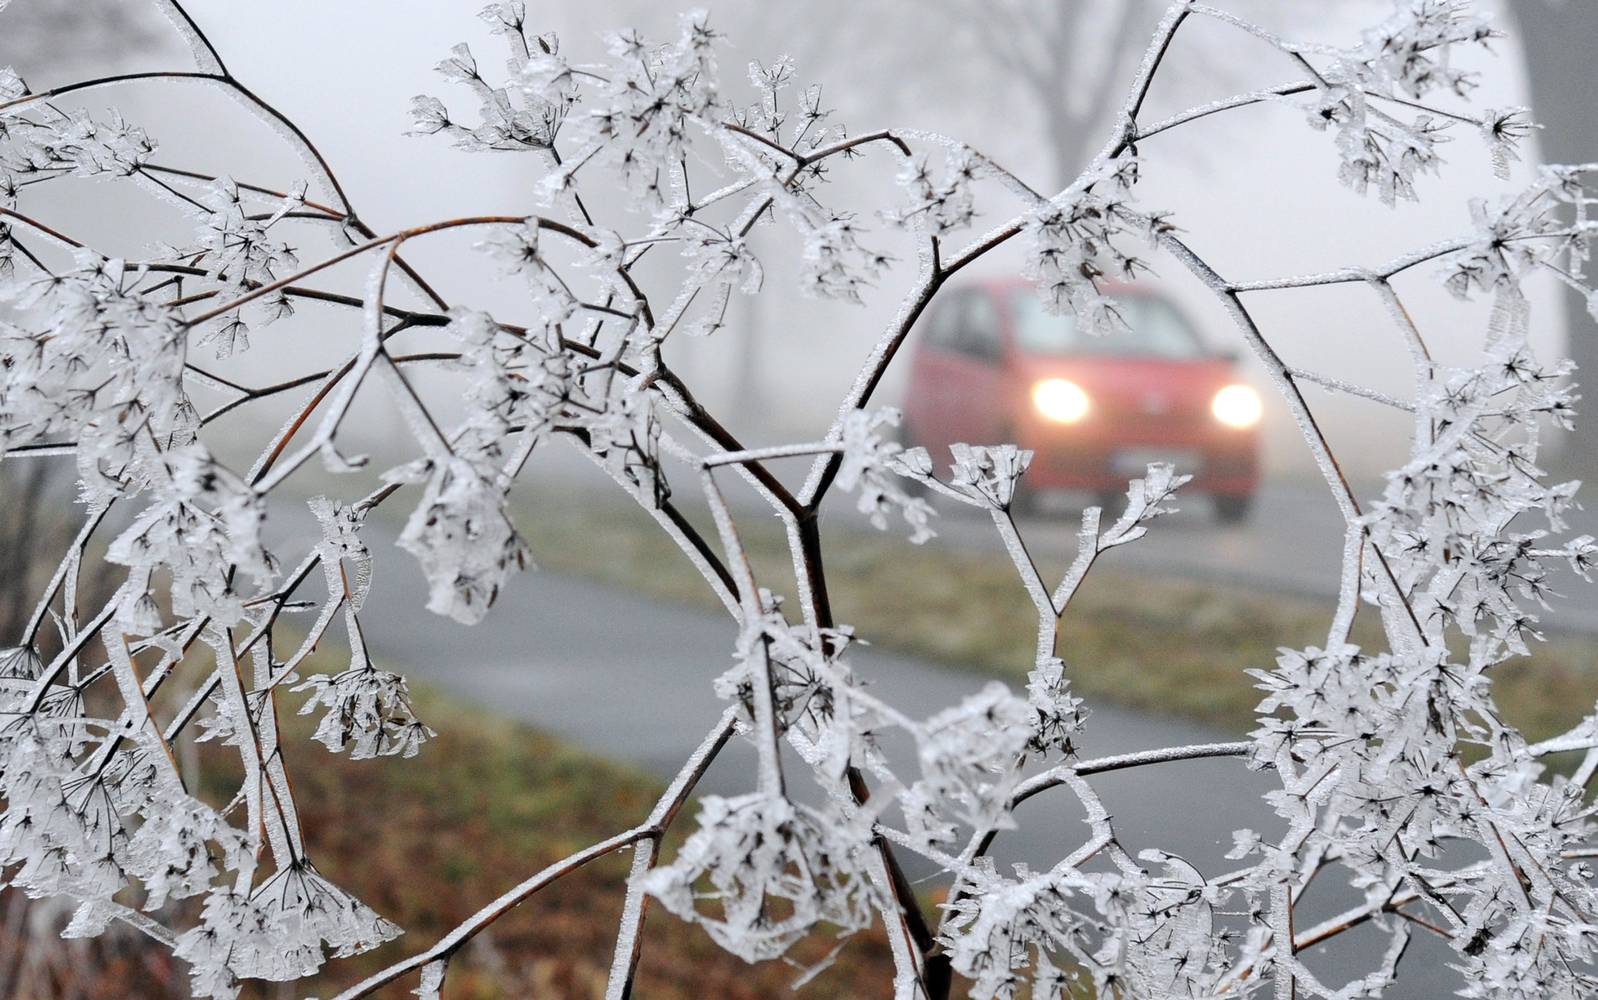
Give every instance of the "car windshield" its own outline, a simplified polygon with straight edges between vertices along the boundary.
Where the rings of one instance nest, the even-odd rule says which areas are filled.
[[[1073,314],[1053,315],[1047,312],[1039,296],[1029,289],[1018,291],[1012,298],[1017,342],[1025,353],[1057,355],[1076,354],[1164,358],[1188,361],[1205,356],[1208,352],[1186,320],[1165,300],[1146,294],[1129,295],[1116,300],[1116,307],[1126,322],[1126,328],[1102,335],[1089,334],[1082,329]]]

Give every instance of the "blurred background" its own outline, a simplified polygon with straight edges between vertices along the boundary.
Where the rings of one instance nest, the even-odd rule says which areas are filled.
[[[1035,489],[1024,522],[1041,558],[1064,566],[1073,545],[1076,507],[1114,492],[1135,459],[1165,457],[1200,466],[1199,498],[1158,538],[1118,554],[1111,580],[1159,605],[1152,617],[1120,617],[1114,593],[1073,629],[1086,688],[1143,714],[1123,724],[1153,740],[1171,726],[1245,721],[1251,695],[1237,672],[1316,632],[1335,586],[1341,527],[1298,434],[1209,293],[1166,259],[1128,300],[1132,334],[1111,345],[1082,345],[1066,322],[1030,316],[1012,290],[1023,261],[1008,249],[987,257],[921,323],[879,400],[906,406],[912,443],[995,442],[1034,409],[1059,426],[1040,438]],[[729,91],[741,89],[744,62],[793,55],[801,86],[814,82],[852,133],[890,125],[949,134],[985,151],[1042,190],[1063,187],[1097,150],[1163,4],[1149,0],[716,1],[706,4],[727,41],[721,69]],[[1494,178],[1484,142],[1457,129],[1440,176],[1421,178],[1419,202],[1389,208],[1340,186],[1330,135],[1308,130],[1296,105],[1272,103],[1218,116],[1145,142],[1140,204],[1170,211],[1191,244],[1229,278],[1252,279],[1378,262],[1470,230],[1469,199],[1513,194],[1541,163],[1598,160],[1598,106],[1589,98],[1598,6],[1576,0],[1482,2],[1507,34],[1492,57],[1471,53],[1478,107],[1528,106],[1543,125],[1506,181]],[[501,57],[472,0],[277,0],[269,5],[197,0],[187,5],[239,78],[295,121],[328,158],[363,218],[379,232],[459,215],[533,213],[541,165],[528,157],[460,152],[439,137],[409,138],[408,98],[424,92],[469,107],[432,68],[454,42],[469,41],[492,81]],[[747,444],[817,438],[913,276],[914,244],[871,217],[872,239],[902,263],[860,306],[810,300],[797,293],[797,246],[776,227],[756,231],[768,276],[762,295],[735,299],[728,326],[708,339],[675,338],[667,360]],[[1001,578],[988,525],[950,512],[939,527],[953,554],[941,561],[877,536],[847,534],[831,566],[863,632],[905,655],[1004,675],[1024,660],[1025,620],[960,617],[965,591]],[[537,459],[522,524],[553,580],[588,578],[635,592],[624,599],[561,582],[523,583],[505,600],[538,609],[549,629],[582,628],[585,609],[635,598],[693,605],[692,583],[623,504],[571,503],[608,484],[575,457],[556,454]],[[448,624],[415,625],[421,595],[395,583],[385,656],[467,702],[486,703],[590,749],[615,750],[618,720],[573,714],[583,695],[571,665],[629,656],[619,642],[584,660],[575,640],[551,654],[525,651],[526,620],[506,611],[468,640]],[[34,91],[104,73],[189,66],[173,27],[133,0],[16,0],[0,9],[0,66],[13,65]],[[120,111],[160,141],[160,161],[284,190],[305,175],[290,151],[220,89],[163,80],[74,95],[71,106]],[[1410,391],[1408,361],[1374,295],[1351,285],[1251,299],[1263,331],[1289,363],[1403,398]],[[70,466],[39,461],[0,464],[0,639],[17,629],[72,531]],[[1148,118],[1298,76],[1293,66],[1222,26],[1201,20],[1185,30],[1146,106]],[[113,184],[74,182],[29,194],[29,210],[106,251],[136,256],[158,240],[181,241],[187,224],[170,206]],[[1310,402],[1363,496],[1407,450],[1406,415],[1310,388]],[[130,995],[59,970],[84,967],[83,955],[43,948],[54,916],[10,902],[0,996]],[[529,20],[579,59],[602,52],[601,31],[632,25],[654,40],[675,34],[675,8],[649,0],[530,1]],[[274,343],[232,363],[259,382],[304,370],[307,356],[346,352],[357,332],[349,316],[306,310],[258,336]],[[1583,691],[1598,606],[1587,593],[1558,606],[1562,645],[1525,678],[1527,717],[1552,726],[1549,692]],[[519,306],[465,236],[412,244],[406,252],[449,299],[512,315]],[[1294,3],[1236,0],[1228,6],[1289,36],[1346,43],[1390,9],[1383,0]],[[1474,358],[1485,331],[1485,308],[1453,300],[1424,267],[1397,285],[1440,358]],[[1551,280],[1532,281],[1534,343],[1545,358],[1566,355],[1598,372],[1598,333],[1581,300]],[[485,990],[538,981],[553,995],[588,996],[596,971],[574,958],[529,972],[515,948],[483,958]],[[871,208],[895,203],[895,161],[876,153],[833,169],[840,200]],[[396,412],[372,393],[345,438],[381,467],[410,456],[394,449]],[[1598,405],[1545,456],[1559,475],[1591,476],[1598,467]],[[611,779],[614,790],[646,786],[692,738],[673,733],[620,750],[639,773]],[[465,673],[460,661],[486,658],[543,676],[542,686],[502,698],[506,676]],[[258,442],[284,414],[267,405],[229,425],[242,443]],[[979,191],[977,233],[1008,219],[1009,203]],[[1078,410],[1122,414],[1085,438],[1067,434]],[[327,775],[330,799],[378,781],[370,772]],[[890,564],[949,585],[906,588],[882,570]],[[160,971],[132,945],[126,956],[155,995]],[[697,622],[664,614],[657,628],[686,634]],[[1227,462],[1227,486],[1209,490],[1203,477]],[[490,891],[496,869],[470,875],[472,890]],[[851,532],[861,527],[846,503],[833,516]],[[1020,595],[993,581],[994,604]],[[360,268],[335,273],[358,290]],[[834,995],[874,995],[834,983]]]
[[[824,0],[808,4],[720,2],[710,12],[726,39],[722,70],[728,96],[746,101],[742,65],[792,55],[800,86],[821,83],[824,103],[854,132],[890,124],[958,136],[1044,190],[1063,186],[1096,151],[1162,4],[1149,0],[875,3]],[[1542,162],[1581,160],[1598,142],[1583,61],[1597,17],[1590,4],[1538,0],[1509,4],[1483,2],[1507,35],[1492,54],[1469,52],[1478,108],[1529,105],[1543,124],[1508,180],[1496,179],[1479,137],[1455,128],[1441,176],[1421,178],[1419,200],[1389,208],[1340,186],[1330,134],[1308,130],[1298,107],[1285,101],[1221,115],[1145,142],[1141,205],[1170,211],[1194,247],[1229,278],[1246,279],[1371,263],[1469,231],[1468,200],[1513,194]],[[1158,254],[1141,289],[1179,318],[1175,346],[1130,345],[1132,354],[1189,364],[1095,363],[1086,395],[1111,394],[1098,429],[1035,435],[1014,426],[1036,381],[1072,372],[1069,330],[1042,331],[1041,368],[1018,346],[987,365],[1009,379],[968,403],[972,413],[909,421],[910,441],[989,440],[1007,430],[1041,453],[1033,485],[1075,487],[1077,505],[1102,494],[1147,456],[1228,469],[1226,527],[1179,557],[1189,571],[1243,572],[1312,523],[1336,528],[1297,430],[1269,390],[1256,425],[1227,436],[1205,405],[1230,382],[1268,388],[1211,294]],[[266,10],[201,0],[190,8],[241,78],[300,125],[334,165],[366,222],[381,230],[461,215],[533,211],[537,158],[463,153],[442,139],[407,137],[409,96],[434,93],[469,114],[473,105],[431,69],[454,41],[470,41],[490,80],[499,78],[500,46],[467,3],[286,3]],[[727,327],[711,338],[674,337],[667,361],[747,444],[815,438],[914,275],[914,243],[870,213],[895,202],[894,158],[870,153],[831,172],[836,201],[862,209],[873,240],[902,263],[861,306],[808,299],[797,291],[797,247],[779,225],[755,231],[768,275],[762,295],[735,298]],[[281,143],[221,91],[190,82],[144,82],[82,95],[85,108],[116,106],[160,141],[160,159],[284,189],[305,173]],[[38,90],[98,70],[137,70],[185,64],[175,32],[137,5],[37,3],[7,8],[4,57]],[[1401,397],[1409,391],[1408,363],[1375,295],[1352,285],[1250,298],[1263,330],[1289,364]],[[1184,32],[1146,106],[1147,119],[1295,76],[1296,68],[1223,25],[1197,18]],[[170,206],[96,183],[62,186],[31,201],[73,231],[132,254],[185,222]],[[1408,447],[1404,414],[1310,386],[1309,400],[1347,470],[1368,495]],[[675,9],[636,0],[530,4],[529,22],[558,34],[573,57],[599,56],[602,31],[631,24],[653,39],[675,32]],[[1425,266],[1397,283],[1438,357],[1465,359],[1479,349],[1486,322],[1480,304],[1454,301]],[[513,315],[517,306],[461,234],[411,245],[408,251],[450,299]],[[1240,0],[1243,14],[1287,35],[1347,43],[1389,12],[1385,0],[1293,4]],[[1585,304],[1546,275],[1531,281],[1536,349],[1598,364],[1598,340]],[[937,409],[940,386],[958,383],[959,369],[925,372],[914,361],[934,309],[890,374],[878,401]],[[1591,469],[1598,407],[1589,409],[1576,436],[1556,436],[1546,458],[1561,473]],[[316,312],[276,329],[275,341],[332,351],[337,319]],[[395,413],[374,396],[347,437],[384,458]],[[1005,247],[971,269],[970,282],[1003,282],[1020,272],[1020,247]],[[1013,206],[997,193],[980,194],[975,233],[1006,220]],[[304,355],[290,348],[239,363],[266,376],[289,371]],[[1002,313],[986,320],[985,338],[1013,345],[1017,323]],[[1098,469],[1096,476],[1062,474],[1061,464]],[[1307,576],[1283,573],[1277,583],[1308,587]],[[1113,358],[1124,345],[1087,345]],[[552,476],[571,463],[541,459]],[[1235,552],[1217,551],[1214,539],[1231,538]]]
[[[800,84],[822,83],[825,102],[855,132],[891,124],[955,136],[990,154],[1042,190],[1066,184],[1099,146],[1161,3],[934,0],[919,5],[822,0],[807,4],[722,2],[708,8],[727,41],[722,67],[728,93],[740,97],[744,62],[793,55]],[[1467,200],[1518,191],[1539,162],[1578,159],[1595,144],[1582,57],[1590,42],[1591,5],[1540,1],[1487,3],[1509,37],[1496,45],[1497,58],[1473,54],[1478,107],[1530,106],[1545,125],[1508,181],[1496,180],[1478,138],[1458,129],[1441,176],[1423,178],[1420,201],[1390,209],[1341,188],[1329,134],[1310,132],[1292,104],[1246,109],[1146,142],[1141,204],[1170,210],[1191,241],[1229,277],[1260,277],[1370,262],[1468,230]],[[499,68],[499,45],[474,16],[477,2],[318,3],[293,0],[266,10],[201,0],[190,7],[238,76],[300,124],[333,163],[364,216],[380,229],[472,213],[529,211],[539,166],[526,156],[468,154],[442,141],[407,137],[409,96],[426,92],[471,109],[431,68],[456,40],[470,41],[490,79]],[[779,233],[760,231],[772,280],[718,338],[678,340],[673,362],[709,404],[756,440],[815,433],[912,275],[905,265],[860,309],[800,297]],[[37,90],[99,68],[135,70],[183,64],[173,31],[136,5],[17,2],[5,10],[5,57]],[[264,184],[287,185],[304,173],[271,136],[226,98],[195,84],[147,83],[91,93],[80,103],[97,111],[113,104],[159,139],[163,158],[226,169]],[[1358,288],[1258,298],[1260,322],[1290,362],[1399,395],[1407,389],[1408,370],[1373,298]],[[1205,100],[1280,82],[1294,71],[1223,26],[1201,20],[1186,28],[1145,114],[1154,118]],[[600,55],[602,30],[636,24],[651,39],[674,34],[676,11],[668,5],[619,0],[530,4],[529,21],[560,35],[568,53]],[[1404,455],[1404,441],[1376,406],[1329,397],[1315,403],[1357,472],[1377,475]],[[1388,12],[1384,0],[1287,5],[1243,0],[1245,13],[1286,34],[1345,42]],[[1400,287],[1443,353],[1478,349],[1480,314],[1453,302],[1425,272]],[[1539,281],[1536,330],[1541,351],[1585,356],[1594,341],[1581,303]],[[1205,342],[1225,351],[1242,347],[1209,295],[1157,258],[1151,284],[1182,307]],[[1292,481],[1309,471],[1308,457],[1268,393],[1261,467],[1267,480]],[[833,183],[861,204],[892,204],[894,161],[884,154],[833,172]],[[474,261],[444,241],[414,248],[440,285],[475,301]],[[1005,203],[994,195],[978,201],[977,231],[1005,221]],[[876,240],[912,263],[911,243],[869,218]],[[1014,274],[1021,260],[1003,253],[983,262],[981,275]],[[121,226],[126,241],[151,230],[123,211],[98,223]],[[91,184],[71,191],[86,222],[99,213]],[[898,366],[884,400],[897,402],[905,391],[906,368]]]

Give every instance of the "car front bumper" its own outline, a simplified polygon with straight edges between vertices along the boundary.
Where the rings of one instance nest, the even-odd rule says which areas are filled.
[[[1124,491],[1129,480],[1141,476],[1151,462],[1172,462],[1180,473],[1194,476],[1190,489],[1218,496],[1245,497],[1254,493],[1259,480],[1257,435],[1251,432],[1218,431],[1201,435],[1109,436],[1071,432],[1076,428],[1048,428],[1036,430],[1024,445],[1035,452],[1025,480],[1033,489],[1103,493]]]

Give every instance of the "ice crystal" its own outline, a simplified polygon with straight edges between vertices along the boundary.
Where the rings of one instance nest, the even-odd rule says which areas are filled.
[[[1148,215],[1132,207],[1132,191],[1138,177],[1139,163],[1134,154],[1126,153],[1114,159],[1097,162],[1069,188],[1032,211],[1024,222],[1029,243],[1027,274],[1034,281],[1046,307],[1053,312],[1072,312],[1090,333],[1104,333],[1125,328],[1125,321],[1103,288],[1104,280],[1130,280],[1146,266],[1125,244],[1132,239],[1144,240],[1167,225],[1161,217]]]
[[[1018,482],[1033,458],[1033,453],[1009,444],[993,446],[976,446],[956,443],[951,448],[954,457],[952,484],[966,494],[998,509],[1007,509],[1011,502]]]
[[[757,793],[730,799],[709,796],[702,800],[697,827],[671,864],[652,871],[642,885],[675,915],[700,924],[723,947],[749,962],[779,957],[822,921],[847,933],[871,925],[874,889],[863,867],[867,844],[857,825],[782,797]]]
[[[337,675],[314,674],[292,690],[313,692],[299,711],[310,715],[320,707],[325,711],[312,738],[334,752],[348,751],[351,758],[357,760],[386,755],[415,757],[424,742],[437,734],[414,716],[405,681],[398,675],[377,669],[364,660]]]
[[[429,609],[470,625],[485,616],[510,573],[526,568],[530,561],[528,549],[506,514],[504,488],[464,460],[454,458],[440,462],[427,461],[396,473],[425,484],[422,500],[406,523],[398,543],[417,558],[430,582]]]
[[[928,522],[934,511],[924,499],[910,495],[899,481],[903,478],[924,479],[931,471],[917,475],[918,465],[907,465],[902,445],[882,437],[882,428],[897,426],[902,418],[897,410],[886,408],[877,412],[857,411],[847,416],[842,427],[843,460],[839,468],[837,482],[840,489],[858,493],[857,507],[879,529],[886,529],[888,514],[896,509],[912,529],[911,541],[920,544],[935,536]]]

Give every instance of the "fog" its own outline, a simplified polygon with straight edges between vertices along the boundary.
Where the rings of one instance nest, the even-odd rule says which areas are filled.
[[[463,153],[439,137],[407,137],[409,96],[435,93],[459,109],[472,107],[431,69],[455,41],[469,41],[486,71],[499,68],[498,42],[474,16],[478,3],[286,1],[269,5],[203,0],[190,8],[239,78],[301,125],[332,165],[363,218],[378,231],[469,214],[521,214],[537,210],[531,187],[544,168],[533,156]],[[1516,164],[1508,181],[1493,178],[1483,142],[1459,128],[1441,176],[1422,178],[1420,201],[1389,208],[1340,186],[1330,134],[1308,130],[1298,107],[1284,103],[1229,112],[1145,142],[1140,204],[1169,211],[1190,242],[1228,277],[1245,279],[1380,262],[1407,250],[1469,231],[1468,200],[1513,192],[1531,176],[1534,163]],[[958,136],[1051,191],[1050,135],[1025,80],[999,58],[985,58],[973,19],[948,16],[939,4],[710,4],[730,46],[721,67],[728,94],[747,101],[742,63],[793,53],[801,83],[820,82],[838,120],[857,132],[892,124]],[[675,338],[667,360],[750,442],[814,436],[825,426],[859,359],[893,313],[914,271],[914,247],[886,223],[867,217],[874,238],[901,262],[862,307],[807,299],[794,291],[796,249],[771,231],[757,234],[769,270],[763,295],[735,302],[729,327],[708,339]],[[161,162],[226,173],[271,187],[288,187],[305,173],[275,136],[223,94],[196,82],[152,82],[87,93],[81,103],[96,112],[113,104],[159,139]],[[1262,327],[1288,362],[1402,397],[1410,386],[1407,363],[1376,298],[1355,285],[1251,299]],[[1214,98],[1292,79],[1296,68],[1227,27],[1204,20],[1184,34],[1144,113],[1152,119]],[[1368,403],[1310,389],[1310,400],[1351,471],[1366,482],[1403,457],[1407,417]],[[560,34],[567,52],[600,54],[603,30],[630,24],[659,39],[675,29],[668,5],[597,0],[529,5],[530,21]],[[1480,348],[1485,311],[1453,300],[1424,266],[1398,282],[1422,329],[1445,360]],[[111,185],[76,184],[64,217],[133,251],[181,218],[159,202],[110,209]],[[467,238],[443,237],[406,248],[449,299],[514,313],[517,303],[489,281]],[[1250,4],[1249,13],[1290,35],[1344,42],[1384,14],[1385,3]],[[35,90],[87,74],[106,59],[36,27],[16,62]],[[1152,282],[1182,304],[1218,349],[1243,346],[1210,295],[1173,263],[1155,258]],[[1293,479],[1313,470],[1297,431],[1267,390],[1262,469],[1269,479]],[[168,25],[153,21],[141,32],[115,27],[118,70],[184,66],[186,54]],[[836,167],[833,182],[864,210],[893,203],[895,159],[876,151]],[[1479,108],[1530,104],[1521,53],[1506,39],[1495,57],[1479,56]],[[260,335],[272,341],[349,346],[357,334],[348,317],[319,312]],[[1533,279],[1535,341],[1543,354],[1562,352],[1566,335],[1552,280]],[[350,431],[378,447],[391,415],[375,398]],[[1013,205],[997,194],[979,200],[976,232],[1005,221]],[[1107,45],[1096,36],[1073,53],[1082,77],[1101,71]],[[1002,252],[982,261],[973,276],[1016,273],[1020,255]],[[892,371],[881,400],[898,403],[907,390],[903,364]],[[1058,99],[1081,104],[1092,80],[1065,79]],[[1117,104],[1127,81],[1111,76],[1108,100]],[[1098,147],[1106,124],[1092,121],[1088,150]],[[255,352],[249,364],[270,373],[269,352]],[[24,3],[0,18],[38,17]],[[603,226],[608,205],[591,193]]]

